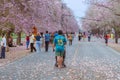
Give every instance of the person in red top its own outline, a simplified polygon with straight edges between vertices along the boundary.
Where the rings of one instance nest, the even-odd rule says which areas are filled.
[[[105,39],[106,46],[108,46],[108,41],[109,37],[107,33],[104,37]]]
[[[28,34],[26,37],[26,47],[27,51],[29,48],[28,48],[30,41]]]

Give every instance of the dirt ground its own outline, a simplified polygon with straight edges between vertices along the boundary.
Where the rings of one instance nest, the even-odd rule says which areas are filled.
[[[6,52],[6,58],[4,59],[0,59],[0,66],[2,66],[8,63],[12,62],[25,56],[30,54],[30,50],[26,50],[26,47],[24,46],[16,46],[18,47],[13,47],[9,48],[9,52]]]
[[[110,43],[107,45],[120,53],[120,44]]]

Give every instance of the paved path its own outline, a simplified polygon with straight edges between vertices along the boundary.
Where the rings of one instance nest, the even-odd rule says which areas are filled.
[[[117,52],[109,47],[106,46],[96,39],[92,39],[92,41],[90,42],[84,41],[78,42],[77,39],[75,39],[72,46],[67,46],[67,53],[66,62],[67,68],[65,68],[59,69],[54,67],[55,60],[54,55],[54,54],[52,51],[52,49],[50,49],[49,53],[45,53],[43,50],[41,53],[34,53],[27,56],[21,59],[11,63],[3,67],[0,67],[0,80],[120,80],[120,53]]]

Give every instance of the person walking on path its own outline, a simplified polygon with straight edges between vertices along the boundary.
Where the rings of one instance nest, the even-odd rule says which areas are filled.
[[[108,46],[108,40],[109,38],[108,33],[107,35],[106,33],[104,37],[106,46]]]
[[[40,43],[41,41],[41,47],[44,47],[44,36],[42,32],[41,33],[41,38]]]
[[[36,47],[37,53],[40,52],[41,45],[40,42],[41,37],[39,31],[35,37],[36,41]]]
[[[55,56],[57,56],[57,60],[58,68],[62,68],[63,66],[62,67],[63,61],[63,57],[65,49],[65,45],[67,41],[66,40],[66,39],[63,35],[63,34],[62,30],[59,30],[58,32],[58,36],[55,37],[54,42],[55,52]]]
[[[88,42],[90,42],[91,38],[91,34],[89,32],[88,37]]]
[[[65,63],[66,53],[66,47],[64,45],[64,50],[63,59],[62,66],[65,67],[66,67]],[[55,56],[56,61],[55,66],[56,67],[58,67],[57,60],[57,56]],[[64,34],[62,35],[66,38]],[[64,44],[68,44],[66,43],[68,42],[64,43]],[[66,41],[67,41],[67,40],[66,39]],[[53,50],[53,52],[54,52],[54,51]]]
[[[82,35],[83,34],[79,32],[78,36],[78,40],[81,41]]]
[[[72,33],[70,33],[68,38],[69,42],[69,45],[72,45],[73,38]]]
[[[84,33],[83,31],[83,41],[85,41],[86,35],[85,31]]]
[[[29,47],[28,49],[30,41],[28,34],[26,37],[26,48],[28,51]]]
[[[50,38],[50,42],[53,46],[54,34],[55,33],[51,33]]]
[[[54,39],[57,35],[58,37],[58,32],[56,31],[54,34]]]
[[[50,33],[49,35],[48,31],[46,31],[45,38],[45,51],[48,52],[49,45],[50,39]]]
[[[31,52],[33,52],[33,49],[36,53],[36,47],[35,49],[34,44],[35,38],[33,34],[30,36],[30,44]]]
[[[1,59],[5,59],[5,55],[6,45],[6,41],[5,34],[2,35],[1,48],[1,58],[0,56]]]

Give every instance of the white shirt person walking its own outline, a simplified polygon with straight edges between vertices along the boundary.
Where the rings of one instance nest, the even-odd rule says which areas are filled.
[[[1,58],[0,56],[1,59],[5,59],[5,54],[6,42],[5,34],[2,35],[1,48]]]

